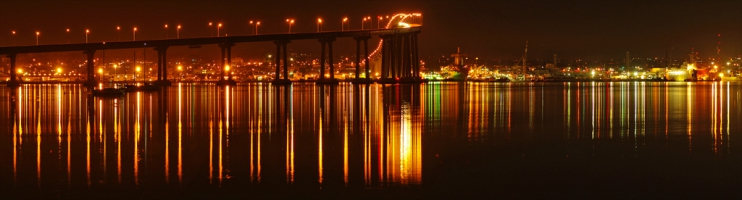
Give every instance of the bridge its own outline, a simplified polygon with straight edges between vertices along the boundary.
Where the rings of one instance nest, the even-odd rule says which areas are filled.
[[[167,51],[169,47],[178,46],[211,45],[218,45],[221,49],[221,58],[222,74],[218,85],[232,85],[236,84],[228,70],[231,65],[231,48],[239,43],[262,42],[273,42],[276,46],[275,69],[274,85],[289,85],[293,82],[288,77],[288,66],[287,45],[296,40],[316,40],[321,44],[320,75],[316,84],[339,84],[334,75],[333,48],[333,42],[340,38],[353,38],[356,42],[356,71],[353,83],[360,84],[369,84],[375,81],[383,83],[418,83],[422,80],[419,74],[420,70],[418,55],[417,35],[421,32],[421,26],[410,26],[365,30],[341,31],[331,31],[311,33],[267,34],[260,35],[212,37],[156,40],[128,41],[45,45],[0,47],[0,55],[4,55],[10,59],[10,79],[5,83],[10,87],[17,87],[21,83],[16,76],[16,58],[18,54],[60,52],[79,51],[87,55],[87,66],[86,79],[83,84],[87,86],[96,86],[97,82],[94,77],[94,56],[97,51],[116,49],[153,48],[158,53],[157,74],[156,85],[167,86],[171,84],[167,77]],[[369,65],[368,41],[373,35],[382,38],[382,45],[380,53],[381,59],[381,77],[377,80],[371,80]],[[329,64],[329,78],[324,76],[326,68],[325,64],[326,56]],[[364,49],[363,63],[361,59],[361,45]],[[362,62],[365,66],[365,70],[360,71]],[[360,78],[359,74],[365,74],[364,78]]]

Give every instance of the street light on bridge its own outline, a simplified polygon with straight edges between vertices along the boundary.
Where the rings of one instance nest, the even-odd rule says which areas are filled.
[[[39,31],[36,31],[36,45],[39,45],[39,41],[38,40],[40,33]]]
[[[257,35],[258,27],[259,26],[261,22],[259,21],[251,21],[253,20],[249,21],[249,24],[253,25],[254,23],[254,33],[252,34]]]
[[[118,41],[121,41],[121,39],[120,26],[117,26],[116,28],[118,36]]]
[[[348,27],[349,25],[348,18],[346,17],[344,18],[343,19],[341,25],[341,31],[342,31],[346,30],[344,28],[345,23],[348,23]]]
[[[317,27],[317,32],[320,32],[321,30],[322,19],[320,18],[318,18]]]
[[[166,39],[169,39],[169,37],[168,24],[165,24],[164,26],[166,34]]]
[[[133,29],[133,41],[137,40],[136,39],[136,33],[137,29],[135,26]]]
[[[90,29],[86,29],[85,33],[86,43],[88,43],[88,35],[90,31],[88,30]]]
[[[221,26],[222,28],[222,23],[219,23],[217,27],[217,37],[220,37],[220,33],[219,33]]]
[[[291,27],[294,22],[294,19],[286,19],[286,21],[288,24],[288,33],[291,33]]]
[[[364,30],[366,21],[370,19],[370,17],[364,17],[362,21],[362,29],[360,30]]]
[[[179,30],[181,29],[181,25],[179,25],[177,26],[176,35],[176,39],[179,39]]]
[[[213,22],[209,22],[208,24],[210,32],[210,36],[213,37],[213,29],[211,29],[212,23]]]
[[[380,29],[380,23],[383,18],[382,16],[378,16],[377,27],[377,29]]]
[[[15,46],[16,45],[15,40],[16,31],[12,31],[13,41],[13,46]]]

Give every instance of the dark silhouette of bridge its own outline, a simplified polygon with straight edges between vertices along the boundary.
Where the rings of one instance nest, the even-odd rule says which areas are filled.
[[[217,44],[221,49],[221,58],[222,74],[218,84],[225,85],[232,85],[236,84],[228,70],[227,66],[231,66],[231,48],[239,43],[262,42],[273,41],[276,46],[274,85],[287,85],[292,83],[288,78],[288,66],[287,45],[294,40],[306,40],[317,39],[321,45],[322,51],[320,62],[320,75],[316,84],[337,84],[338,80],[334,78],[333,42],[340,38],[351,38],[356,40],[356,70],[354,83],[361,84],[374,83],[370,78],[368,40],[373,36],[379,36],[383,41],[381,56],[381,78],[375,81],[386,83],[418,83],[422,80],[419,76],[417,37],[421,30],[420,26],[415,27],[348,31],[334,31],[310,33],[271,34],[244,36],[236,36],[151,40],[64,44],[0,47],[0,54],[8,57],[10,61],[10,79],[6,84],[10,87],[19,87],[20,83],[16,76],[16,58],[18,54],[58,52],[80,51],[87,55],[87,68],[85,86],[92,86],[97,85],[94,75],[94,56],[97,51],[115,49],[154,48],[157,52],[158,56],[156,85],[166,86],[172,84],[167,78],[167,51],[169,47],[178,46],[188,46]],[[326,46],[328,51],[329,78],[324,76],[326,68],[325,64]],[[365,70],[361,72],[361,63],[365,63]],[[364,56],[361,56],[361,44],[363,44]],[[365,78],[358,77],[363,73]],[[361,62],[361,57],[365,59]]]

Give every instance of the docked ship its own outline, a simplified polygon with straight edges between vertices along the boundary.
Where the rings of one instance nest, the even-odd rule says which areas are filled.
[[[446,66],[441,66],[441,74],[446,80],[459,81],[466,81],[468,76],[469,71],[469,67],[463,63],[467,55],[460,52],[460,48],[457,48],[457,53],[450,55],[454,60],[454,62]]]

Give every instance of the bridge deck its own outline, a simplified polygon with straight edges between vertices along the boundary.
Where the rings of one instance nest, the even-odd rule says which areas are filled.
[[[237,43],[260,42],[282,40],[299,40],[329,38],[333,37],[337,38],[363,36],[384,35],[402,33],[419,32],[421,27],[412,27],[410,28],[378,29],[368,30],[346,31],[334,31],[310,33],[265,34],[261,35],[215,37],[173,39],[130,41],[115,41],[88,43],[66,44],[54,44],[26,46],[16,46],[0,47],[0,55],[31,53],[59,52],[72,51],[105,50],[112,49],[128,49],[132,48],[181,46],[202,45],[229,43]]]

